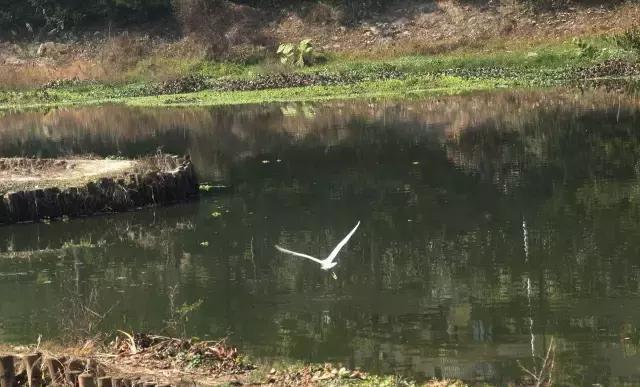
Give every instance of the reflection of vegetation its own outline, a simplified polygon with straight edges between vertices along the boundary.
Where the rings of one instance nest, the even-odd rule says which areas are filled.
[[[73,292],[67,293],[65,297],[59,301],[57,312],[55,315],[62,332],[62,338],[68,341],[84,340],[101,334],[101,324],[114,308],[115,304],[100,298],[98,289],[94,287],[90,289],[86,297],[81,294]]]
[[[633,300],[639,286],[637,225],[640,221],[637,162],[640,152],[637,99],[612,99],[610,94],[554,94],[504,93],[396,106],[392,103],[313,106],[314,115],[283,113],[280,107],[183,112],[194,129],[184,133],[182,146],[195,148],[204,165],[220,164],[237,188],[237,195],[161,211],[124,216],[125,221],[92,220],[93,227],[59,223],[52,231],[74,240],[92,234],[92,240],[107,239],[110,248],[64,255],[58,268],[42,261],[32,263],[37,269],[50,268],[53,292],[62,277],[78,266],[80,283],[96,278],[106,299],[127,298],[128,307],[118,307],[126,322],[107,317],[104,324],[151,327],[164,324],[169,287],[179,283],[183,299],[190,302],[207,293],[207,302],[191,312],[184,327],[198,333],[242,338],[257,354],[321,360],[327,355],[350,359],[368,369],[409,368],[425,377],[444,371],[459,376],[476,372],[477,358],[490,364],[481,371],[486,378],[520,374],[515,359],[531,358],[530,333],[538,340],[533,352],[543,355],[547,334],[558,338],[557,364],[562,385],[611,374],[608,354],[596,359],[589,354],[617,344],[619,335],[627,337],[624,348],[632,354],[637,316]],[[350,243],[336,282],[303,262],[276,256],[272,244],[284,241],[314,253],[329,250],[357,215],[363,219],[362,233]],[[160,111],[156,117],[162,139],[176,138],[178,123]],[[88,130],[77,146],[109,148],[114,142]],[[13,245],[56,246],[49,235],[25,242],[23,234],[13,233]],[[524,215],[529,227],[529,260],[525,264],[521,223]],[[7,150],[30,138],[36,144],[43,137],[9,135]],[[108,132],[122,144],[136,144],[124,131]],[[211,211],[230,211],[212,222]],[[281,158],[282,162],[263,165],[260,160]],[[198,244],[206,240],[217,248],[202,249]],[[9,263],[2,261],[0,271],[10,271]],[[531,281],[530,295],[524,288],[525,278]],[[607,297],[615,297],[619,305],[610,305]],[[12,311],[23,310],[11,303]]]
[[[104,245],[105,241],[101,240],[94,244],[90,239],[84,240],[81,239],[78,243],[73,241],[74,240],[66,241],[62,244],[62,249],[89,248],[99,247],[103,245]]]
[[[170,334],[179,334],[186,338],[187,335],[186,330],[187,330],[186,326],[189,321],[190,316],[202,306],[203,300],[200,299],[192,303],[184,303],[178,307],[176,299],[178,295],[178,285],[169,288],[168,299],[169,297],[169,316],[165,323],[166,323],[166,327]]]
[[[43,271],[37,274],[36,283],[40,285],[43,285],[52,283],[49,273]]]

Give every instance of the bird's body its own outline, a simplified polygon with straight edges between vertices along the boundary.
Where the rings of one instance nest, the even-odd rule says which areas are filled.
[[[275,246],[279,251],[308,259],[320,264],[322,270],[329,270],[337,265],[336,259],[339,252],[349,240],[361,223],[358,221],[354,228],[350,231],[344,239],[340,241],[337,245],[325,259],[319,259],[306,254],[295,252],[281,247],[277,245]]]

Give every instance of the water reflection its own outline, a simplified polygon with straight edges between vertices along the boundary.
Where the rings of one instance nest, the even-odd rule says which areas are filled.
[[[438,376],[507,383],[520,375],[516,359],[525,363],[543,353],[552,335],[557,341],[561,383],[578,385],[640,379],[637,369],[640,311],[638,171],[640,144],[638,99],[597,92],[484,94],[402,104],[392,102],[236,107],[213,109],[129,109],[116,106],[3,115],[0,119],[0,152],[6,155],[29,154],[54,155],[76,152],[135,155],[153,152],[161,145],[167,152],[190,152],[205,179],[225,179],[234,183],[235,193],[163,209],[46,225],[23,225],[0,228],[0,331],[2,340],[31,340],[39,333],[62,335],[75,305],[82,302],[107,315],[98,328],[162,329],[169,315],[169,298],[177,288],[177,304],[205,301],[186,326],[190,334],[215,337],[229,334],[236,344],[258,356],[339,362],[372,370],[401,372],[420,378]],[[334,246],[357,218],[363,225],[346,248],[335,281],[311,263],[279,255],[272,246],[278,244],[320,255]]]

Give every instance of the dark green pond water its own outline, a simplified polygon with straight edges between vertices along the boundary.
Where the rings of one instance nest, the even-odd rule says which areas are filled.
[[[46,341],[82,331],[112,333],[115,329],[161,331],[215,338],[223,336],[255,358],[337,362],[375,372],[394,372],[421,379],[436,376],[507,383],[521,375],[517,361],[530,366],[532,357],[543,355],[552,338],[557,345],[557,367],[561,385],[640,384],[640,99],[601,92],[554,91],[483,94],[404,103],[376,101],[186,109],[144,109],[113,106],[2,114],[0,118],[0,155],[60,156],[77,153],[138,156],[157,152],[190,153],[203,181],[225,181],[233,185],[233,193],[203,196],[200,201],[124,214],[59,222],[0,227],[0,342],[35,342],[40,333]],[[336,280],[311,262],[276,252],[274,244],[324,257],[359,219],[362,224],[340,256]]]

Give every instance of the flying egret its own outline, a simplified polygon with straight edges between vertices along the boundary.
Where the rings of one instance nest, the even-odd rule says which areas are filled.
[[[360,224],[360,221],[358,221],[354,228],[349,232],[343,240],[341,240],[328,256],[328,257],[322,260],[311,256],[306,254],[295,252],[281,247],[275,244],[276,249],[282,252],[301,257],[309,259],[321,265],[321,269],[327,271],[331,269],[337,265],[337,262],[335,262],[337,255],[354,233]],[[333,279],[337,279],[337,276],[332,272]]]

